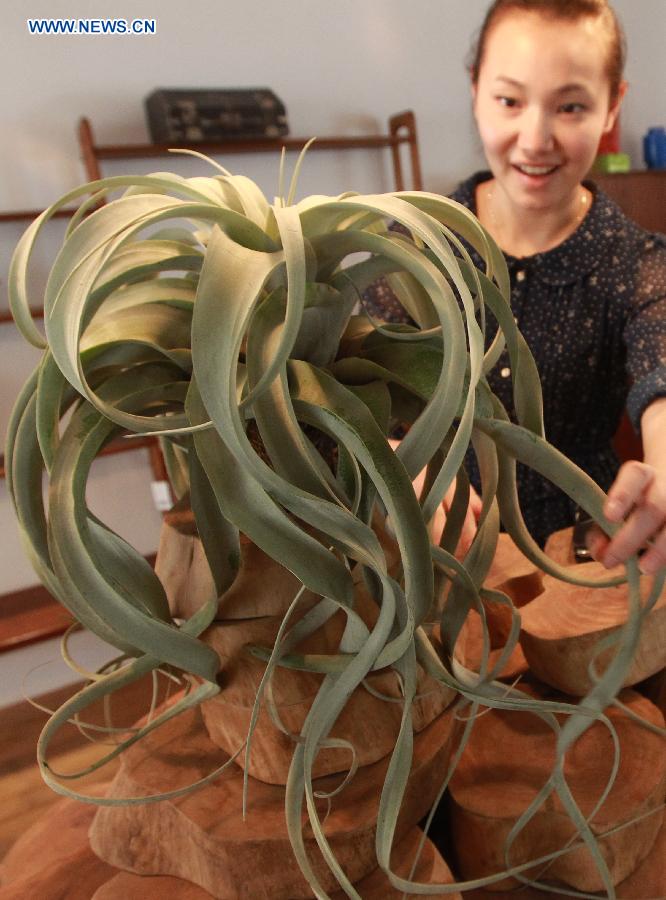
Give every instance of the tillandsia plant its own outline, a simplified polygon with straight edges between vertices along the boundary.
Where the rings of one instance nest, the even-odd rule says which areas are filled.
[[[252,181],[218,168],[212,177],[184,178],[171,173],[106,178],[70,191],[28,228],[15,253],[10,272],[10,302],[18,328],[45,354],[18,398],[9,429],[6,459],[9,488],[27,550],[42,581],[81,624],[120,650],[123,660],[69,700],[46,724],[37,751],[44,779],[59,793],[76,796],[48,767],[47,750],[54,732],[96,699],[157,669],[183,674],[193,688],[107,754],[107,760],[180,711],[218,692],[219,658],[199,637],[216,616],[218,598],[234,581],[239,561],[239,534],[244,534],[321,598],[320,614],[305,619],[313,630],[340,608],[347,622],[337,654],[311,656],[290,652],[288,614],[276,646],[263,650],[267,679],[278,665],[312,670],[325,675],[293,753],[285,813],[295,854],[316,895],[326,897],[303,848],[302,811],[305,803],[315,837],[338,881],[351,897],[358,896],[330,849],[314,803],[312,764],[350,695],[369,673],[391,668],[398,673],[404,694],[402,722],[381,796],[376,841],[377,859],[395,887],[408,893],[434,894],[462,887],[418,884],[391,872],[390,854],[412,755],[411,713],[418,665],[469,705],[461,748],[480,708],[527,709],[545,720],[557,734],[557,760],[549,781],[510,834],[506,869],[520,877],[529,866],[510,866],[511,844],[548,795],[556,791],[597,863],[610,897],[615,893],[604,859],[563,775],[563,759],[574,741],[598,719],[613,727],[602,711],[615,700],[631,661],[642,621],[661,591],[663,577],[655,579],[647,604],[639,602],[637,560],[626,566],[632,595],[630,620],[620,634],[612,662],[579,705],[542,701],[494,680],[518,638],[519,618],[508,597],[494,591],[492,599],[511,606],[514,625],[502,660],[489,670],[487,633],[482,671],[467,671],[451,652],[470,609],[483,613],[484,584],[502,524],[525,555],[546,572],[579,584],[590,583],[550,561],[528,535],[517,502],[515,460],[537,469],[577,501],[610,534],[614,528],[602,516],[603,491],[545,440],[537,368],[510,312],[507,270],[501,252],[469,211],[451,200],[421,192],[310,197],[294,203],[294,179],[287,198],[270,204]],[[189,497],[216,593],[188,620],[173,620],[161,581],[141,555],[86,508],[86,484],[92,462],[110,440],[127,434],[158,435],[178,493]],[[31,318],[27,281],[33,247],[45,224],[60,208],[82,199],[49,275],[44,298],[45,338]],[[358,305],[367,286],[383,274],[388,278],[415,325],[392,325],[374,320]],[[475,538],[462,563],[454,556],[470,494],[463,459],[472,445],[482,474],[482,509]],[[511,421],[484,379],[506,345],[510,355],[517,423]],[[377,608],[376,622],[369,627],[353,608],[352,572],[360,567]],[[371,522],[376,515],[389,520],[400,552],[400,571],[391,573]],[[455,478],[455,498],[440,542],[432,544],[428,526]],[[84,798],[96,803],[151,802],[180,792],[146,798]],[[500,326],[488,350],[484,340],[488,315]],[[444,652],[438,654],[431,639],[431,625],[438,619]],[[425,489],[418,497],[411,482],[426,467]],[[405,433],[395,452],[387,440],[399,426]],[[485,261],[484,271],[473,266],[470,245]],[[48,480],[48,503],[43,502],[43,472]],[[335,452],[321,455],[322,439]],[[468,885],[490,884],[498,875]],[[405,233],[388,228],[395,220]]]

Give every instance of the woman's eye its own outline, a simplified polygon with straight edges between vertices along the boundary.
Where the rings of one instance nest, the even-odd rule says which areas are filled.
[[[506,108],[515,108],[518,104],[518,100],[515,98],[501,95],[496,98],[500,105]]]
[[[575,102],[572,102],[564,104],[560,107],[560,111],[566,114],[579,114],[585,111],[586,107],[583,103]]]

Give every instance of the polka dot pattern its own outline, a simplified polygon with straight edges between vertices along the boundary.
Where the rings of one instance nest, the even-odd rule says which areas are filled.
[[[535,358],[542,383],[546,437],[607,490],[620,466],[611,443],[626,405],[636,429],[643,411],[655,398],[666,395],[666,235],[648,233],[627,218],[617,205],[590,181],[585,183],[594,196],[590,209],[575,232],[560,245],[548,251],[524,258],[506,256],[511,282],[511,303],[513,314]],[[543,477],[518,465],[519,496],[526,524],[537,541],[542,544],[551,532],[573,523],[574,503]],[[506,350],[488,376],[489,383],[515,422],[510,361]],[[451,197],[475,212],[475,187],[492,176],[482,171],[461,184]],[[479,475],[474,459],[468,459],[472,482],[479,488]],[[491,342],[496,326],[488,316],[487,342]],[[470,249],[477,265],[481,259]]]

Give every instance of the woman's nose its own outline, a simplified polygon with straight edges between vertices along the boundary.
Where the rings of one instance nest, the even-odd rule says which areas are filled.
[[[521,118],[520,129],[518,137],[518,142],[520,149],[529,154],[536,154],[550,151],[554,145],[554,138],[551,119],[547,113],[537,108],[528,108]]]

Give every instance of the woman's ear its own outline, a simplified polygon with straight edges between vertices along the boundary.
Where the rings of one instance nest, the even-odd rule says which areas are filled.
[[[619,84],[617,97],[614,102],[610,107],[608,112],[606,122],[603,131],[604,135],[610,132],[614,125],[619,113],[628,85],[626,81],[623,81]]]
[[[478,92],[478,85],[474,80],[470,80],[471,106],[474,117],[476,117],[476,104]]]
[[[474,105],[476,101],[477,93],[477,84],[474,80],[470,79],[470,89],[472,100],[472,104]]]

